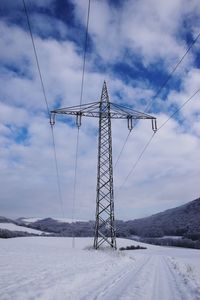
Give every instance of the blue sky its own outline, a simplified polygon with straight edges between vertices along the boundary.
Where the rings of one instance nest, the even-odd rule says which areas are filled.
[[[158,96],[153,97],[200,31],[200,4],[198,0],[171,0],[167,1],[151,0],[101,1],[91,0],[88,40],[83,98],[83,103],[99,101],[103,80],[107,81],[111,101],[143,111],[148,104],[152,103],[150,113],[157,117],[158,127],[200,87],[200,58],[199,53],[200,39],[194,46],[182,62],[170,81]],[[58,194],[50,128],[41,86],[22,1],[2,0],[0,4],[0,33],[1,37],[0,58],[0,177],[0,214],[11,217],[28,216],[62,216],[61,206]],[[199,197],[200,153],[200,110],[199,93],[186,106],[157,133],[146,153],[123,187],[119,188],[151,136],[151,124],[146,121],[139,122],[130,136],[121,158],[114,171],[116,218],[121,219],[131,219],[148,215],[181,204]],[[57,1],[53,0],[26,0],[30,21],[50,109],[79,104],[80,96],[84,43],[88,1],[68,0]],[[97,161],[97,120],[85,118],[81,127],[75,215],[77,219],[93,219],[95,212],[96,169]],[[59,169],[65,217],[71,218],[72,213],[75,148],[77,130],[72,119],[63,122],[62,118],[57,118],[55,133]],[[116,121],[112,123],[113,137],[113,157],[115,162],[128,133],[126,122]]]

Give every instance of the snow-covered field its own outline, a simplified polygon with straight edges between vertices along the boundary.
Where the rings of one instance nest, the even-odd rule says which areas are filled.
[[[84,222],[85,221],[76,219],[62,218],[56,218],[52,217],[52,219],[54,219],[56,221],[66,223],[80,222]],[[33,223],[37,221],[39,221],[45,218],[22,218],[24,219],[20,219],[25,223],[28,224]]]
[[[34,229],[25,227],[23,226],[19,226],[15,224],[11,223],[0,223],[0,229],[6,229],[12,231],[20,231],[30,233],[42,235],[40,234],[49,234],[45,232],[43,232],[39,230]]]
[[[179,248],[170,248],[151,245],[147,245],[148,250],[117,251],[113,251],[108,249],[98,250],[92,250],[92,238],[76,238],[75,243],[75,248],[72,248],[72,238],[42,237],[27,237],[25,238],[0,239],[0,300],[16,299],[25,300],[31,299],[72,300],[81,299],[90,300],[94,299],[115,300],[119,299],[152,300],[176,300],[180,299],[191,300],[196,300],[200,299],[200,251],[196,250]],[[138,244],[138,242],[122,239],[117,239],[118,247],[123,246]]]

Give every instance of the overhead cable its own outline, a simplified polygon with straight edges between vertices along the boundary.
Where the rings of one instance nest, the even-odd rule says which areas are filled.
[[[151,100],[150,103],[148,103],[144,111],[144,112],[148,112],[152,105],[152,101],[158,96],[167,84],[171,79],[173,75],[176,71],[179,66],[185,58],[191,49],[197,41],[198,40],[200,36],[200,32],[199,32],[195,39],[192,41],[187,49],[184,54],[174,67],[170,73],[164,81],[161,86],[154,95]],[[115,168],[117,164],[118,163],[127,142],[130,135],[130,132],[126,138],[119,155],[115,164]],[[138,122],[140,121],[136,121],[136,125]],[[148,142],[147,143],[148,145]]]
[[[74,221],[75,213],[75,207],[76,197],[77,181],[77,174],[78,158],[79,142],[79,128],[78,126],[77,133],[76,142],[75,159],[74,177],[73,191],[72,208],[72,222]],[[75,236],[73,228],[72,229],[72,246],[74,249],[75,245]]]
[[[150,144],[153,139],[155,135],[155,132],[154,132],[148,141],[145,145],[143,149],[138,158],[129,172],[125,178],[123,182],[119,188],[118,190],[121,190],[122,188],[125,184],[130,176],[136,168],[138,164],[142,158],[146,150]]]
[[[24,9],[27,20],[28,27],[32,43],[34,53],[37,67],[41,84],[43,94],[47,112],[50,120],[50,111],[46,94],[44,83],[41,71],[38,57],[33,35],[30,22],[28,11],[26,5],[25,0],[22,0],[23,2]],[[60,201],[62,213],[63,218],[64,216],[64,212],[62,196],[61,191],[60,179],[59,174],[58,167],[56,150],[54,133],[52,124],[51,127],[51,131],[53,148],[55,164],[57,180],[58,193],[58,197]]]
[[[115,169],[120,159],[126,145],[131,132],[130,130],[124,142],[120,152],[119,153],[115,163],[114,168]]]
[[[85,36],[84,49],[83,62],[82,73],[81,84],[80,101],[80,105],[82,104],[83,96],[84,83],[85,73],[86,56],[88,43],[88,33],[89,25],[90,9],[90,0],[88,0],[88,9],[87,14],[86,29]]]
[[[51,132],[52,136],[53,148],[55,164],[57,178],[58,194],[60,200],[61,206],[61,210],[63,218],[65,217],[64,211],[64,207],[63,202],[61,189],[60,178],[59,174],[57,158],[57,154],[55,142],[55,137],[53,129],[55,127],[51,126]]]
[[[168,121],[183,108],[188,102],[192,100],[193,97],[194,99],[194,96],[200,92],[200,88],[198,89],[197,89],[195,93],[186,100],[175,112],[171,114],[169,118],[159,127],[157,131],[158,131],[165,126]]]
[[[179,66],[185,58],[189,52],[195,44],[199,38],[200,36],[200,32],[199,32],[195,39],[192,41],[187,49],[184,54],[178,62],[174,67],[166,79],[158,90],[152,98],[149,104],[148,103],[145,109],[145,112],[148,112],[152,105],[152,101],[156,98],[167,84],[171,79],[173,75],[176,71]],[[145,152],[152,141],[155,135],[153,135],[148,141],[138,158],[134,164],[131,170],[126,177],[126,180],[123,181],[126,182],[128,178],[132,173],[135,169],[142,157],[144,153]],[[183,106],[187,104],[199,91],[198,89],[190,98],[185,101],[183,105],[168,118],[158,129],[158,130],[162,128],[177,112],[183,108]],[[120,187],[121,190],[121,188],[123,184]]]
[[[33,48],[36,61],[38,71],[41,83],[42,91],[44,96],[44,100],[46,105],[46,108],[50,119],[50,111],[48,103],[46,94],[43,80],[41,71],[38,57],[36,48],[32,31],[31,27],[30,22],[28,11],[26,5],[25,0],[21,0],[23,1],[24,10],[26,15],[27,21],[28,26],[31,39]]]
[[[80,100],[80,108],[82,103],[83,98],[84,84],[85,75],[86,57],[88,41],[89,20],[90,14],[90,0],[88,0],[88,6],[87,15],[86,26],[85,39],[84,46],[83,61],[82,74],[81,81]],[[76,198],[77,180],[77,173],[78,163],[79,143],[79,134],[80,124],[77,123],[77,137],[76,142],[75,159],[75,163],[74,180],[73,191],[73,195],[72,202],[73,200],[72,207],[72,222],[74,221],[75,207]],[[71,230],[73,230],[72,235],[72,246],[74,249],[75,245],[75,238],[74,229]]]
[[[144,147],[138,158],[131,169],[123,182],[119,188],[120,191],[125,184],[130,176],[135,170],[138,164],[142,158],[147,149],[151,143],[154,137],[155,137],[155,133],[153,133],[153,134],[148,141]],[[189,102],[200,92],[200,88],[198,88],[181,106],[173,113],[170,116],[167,120],[163,122],[161,126],[158,128],[157,132],[161,130],[160,129],[164,127],[171,118],[181,110],[182,110],[185,105]]]
[[[148,112],[152,105],[152,103],[153,99],[154,99],[160,94],[163,89],[171,79],[173,75],[176,71],[179,66],[185,58],[191,49],[197,41],[198,40],[200,36],[200,32],[199,32],[195,39],[192,41],[187,49],[184,54],[174,67],[166,79],[158,90],[154,95],[151,100],[149,104],[148,103],[145,109],[145,112]]]

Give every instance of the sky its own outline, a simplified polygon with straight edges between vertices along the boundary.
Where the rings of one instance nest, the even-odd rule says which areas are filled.
[[[95,216],[97,164],[97,147],[98,119],[83,118],[80,130],[77,173],[75,198],[74,192],[75,155],[77,132],[74,117],[57,117],[54,131],[62,200],[59,196],[51,131],[37,66],[22,0],[1,0],[0,5],[0,189],[0,215],[10,217],[72,217],[74,205],[74,219],[92,220]],[[90,10],[83,95],[82,104],[100,100],[103,81],[106,80],[111,102],[127,106],[142,112],[149,106],[148,113],[157,118],[158,128],[191,96],[200,88],[200,40],[199,38],[178,67],[169,82],[155,98],[158,91],[181,58],[200,32],[200,2],[196,0],[123,0],[91,0]],[[144,217],[186,203],[199,197],[200,157],[200,93],[198,93],[158,131],[136,167],[134,165],[152,134],[151,124],[149,120],[142,120],[137,123],[131,133],[114,171],[115,218],[124,220]],[[48,103],[50,110],[79,104],[80,99],[88,0],[26,0],[26,4]],[[126,120],[114,120],[112,124],[113,159],[114,165],[128,134]]]

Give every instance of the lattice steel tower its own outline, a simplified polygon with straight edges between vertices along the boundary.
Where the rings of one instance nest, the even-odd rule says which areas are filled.
[[[99,130],[98,153],[97,180],[96,210],[96,221],[95,225],[94,246],[96,250],[105,240],[109,243],[111,247],[116,248],[116,234],[114,220],[114,205],[113,182],[113,175],[112,152],[112,143],[111,126],[110,105],[109,98],[107,90],[106,84],[104,81],[101,97],[99,108]],[[107,237],[106,235],[106,231],[108,231]]]
[[[51,119],[50,121],[51,125],[55,125],[55,118],[56,114],[76,115],[76,124],[79,128],[81,125],[81,120],[82,116],[99,118],[99,129],[98,152],[97,179],[96,209],[96,217],[94,239],[94,248],[98,249],[101,244],[105,243],[109,244],[112,248],[116,249],[116,233],[114,217],[114,201],[113,178],[112,148],[111,119],[127,119],[128,130],[133,130],[133,120],[138,119],[150,119],[152,122],[152,128],[154,132],[157,131],[156,118],[147,114],[139,112],[129,108],[111,102],[110,103],[107,88],[105,80],[104,82],[100,101],[76,106],[58,109],[51,111]]]

